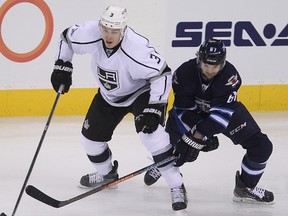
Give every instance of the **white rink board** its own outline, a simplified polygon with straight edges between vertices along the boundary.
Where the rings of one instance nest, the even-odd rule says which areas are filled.
[[[108,4],[116,3],[127,7],[129,15],[129,24],[134,30],[147,37],[159,52],[166,57],[169,65],[174,70],[184,61],[194,57],[197,47],[172,47],[172,40],[193,40],[202,39],[206,36],[207,24],[213,22],[227,24],[231,23],[231,27],[220,28],[209,27],[210,31],[220,32],[220,39],[231,41],[231,45],[227,47],[228,51],[228,59],[235,64],[241,74],[245,84],[288,84],[288,75],[286,67],[287,49],[288,44],[284,46],[270,46],[274,41],[280,39],[287,44],[288,37],[288,27],[287,0],[281,0],[273,1],[269,0],[257,1],[234,1],[224,0],[214,1],[210,0],[202,1],[183,0],[179,1],[165,0],[148,0],[144,1],[126,0],[105,1],[95,0],[85,0],[85,2],[78,0],[71,1],[67,0],[56,1],[52,0],[45,0],[52,13],[54,24],[53,34],[49,45],[41,55],[31,61],[21,63],[13,61],[3,55],[3,48],[0,47],[0,59],[1,63],[0,74],[0,89],[18,89],[51,88],[50,75],[53,67],[55,50],[59,34],[70,25],[92,19],[98,19],[101,13]],[[19,3],[10,8],[1,21],[1,35],[6,46],[15,52],[24,53],[33,50],[42,39],[45,29],[45,21],[42,13],[36,6],[23,0],[18,0]],[[87,88],[96,86],[93,75],[90,71],[90,58],[86,56],[77,56],[73,62],[74,66],[73,87],[78,88],[82,87]],[[201,22],[202,28],[194,29],[193,25],[185,31],[189,36],[189,31],[198,34],[184,38],[175,35],[184,31],[176,29],[177,24],[182,22]],[[234,42],[236,38],[250,42],[253,46],[236,46]],[[246,22],[251,25],[252,30],[247,30],[245,26],[243,31],[237,33],[236,29],[243,28],[239,22]],[[275,30],[274,34],[264,34],[263,30]],[[256,45],[261,39],[266,45]],[[8,1],[0,0],[1,5]],[[252,32],[258,36],[251,36]],[[282,31],[282,37],[278,36]]]

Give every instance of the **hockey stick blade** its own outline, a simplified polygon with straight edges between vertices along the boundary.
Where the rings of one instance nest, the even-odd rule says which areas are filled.
[[[56,200],[49,196],[44,193],[35,187],[31,185],[28,185],[25,190],[27,194],[36,199],[53,207],[58,208],[60,207],[60,201]]]
[[[91,195],[101,191],[108,188],[112,187],[122,182],[141,174],[146,171],[154,167],[160,166],[167,163],[174,161],[176,158],[175,156],[171,156],[157,163],[148,166],[129,174],[109,183],[107,183],[99,187],[97,187],[91,190],[79,195],[67,200],[60,201],[53,198],[49,196],[35,187],[29,184],[26,188],[26,193],[30,196],[39,201],[55,208],[59,208],[67,205]]]

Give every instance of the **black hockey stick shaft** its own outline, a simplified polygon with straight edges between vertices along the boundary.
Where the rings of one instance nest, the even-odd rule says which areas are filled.
[[[96,193],[125,181],[139,175],[148,170],[154,167],[160,166],[165,164],[171,162],[177,158],[175,156],[171,156],[157,163],[155,163],[133,172],[114,181],[93,189],[89,191],[74,197],[67,200],[60,201],[53,198],[49,196],[35,187],[29,184],[26,188],[26,193],[39,201],[51,206],[55,208],[59,208],[70,204]]]
[[[13,211],[12,216],[14,216],[16,212],[26,186],[31,174],[35,163],[40,150],[44,139],[47,131],[48,129],[57,104],[61,94],[64,88],[64,84],[60,85],[57,95],[49,115],[48,119],[41,137],[37,148],[35,153],[28,171],[22,187],[16,203]],[[6,216],[6,214],[2,212],[0,216]]]

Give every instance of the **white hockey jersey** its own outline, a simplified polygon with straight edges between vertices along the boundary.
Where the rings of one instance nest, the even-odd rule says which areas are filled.
[[[150,46],[148,39],[138,34],[128,27],[127,28],[119,48],[116,52],[111,55],[107,55],[102,38],[101,32],[98,25],[99,21],[90,21],[80,25],[73,25],[62,33],[60,40],[56,58],[66,61],[72,61],[73,54],[90,54],[92,58],[91,66],[101,93],[104,99],[110,104],[114,106],[128,106],[142,93],[151,89],[150,94],[150,99],[149,103],[153,104],[158,103],[167,103],[168,98],[171,87],[171,71],[163,57],[158,54],[153,47]]]

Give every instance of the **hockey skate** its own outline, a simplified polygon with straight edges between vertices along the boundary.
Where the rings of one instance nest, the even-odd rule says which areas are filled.
[[[174,188],[171,189],[172,208],[175,212],[176,211],[182,210],[187,208],[187,203],[188,203],[186,195],[186,190],[184,185],[183,183],[180,187]]]
[[[114,164],[114,165],[111,171],[106,175],[100,175],[100,173],[96,171],[96,172],[85,175],[81,178],[79,188],[91,189],[94,188],[99,187],[105,184],[109,183],[118,179],[119,177],[117,170],[118,170],[118,163],[115,159]],[[114,185],[116,186],[110,187],[112,189],[116,189],[118,185]]]
[[[233,201],[238,202],[248,203],[257,204],[267,204],[269,205],[274,204],[274,197],[273,193],[267,190],[260,188],[257,187],[251,188],[246,187],[240,178],[240,173],[238,170],[236,173],[236,183],[234,191],[234,196]]]
[[[157,182],[157,180],[161,177],[161,173],[157,167],[153,167],[147,171],[144,176],[144,183],[148,186],[149,186]]]

